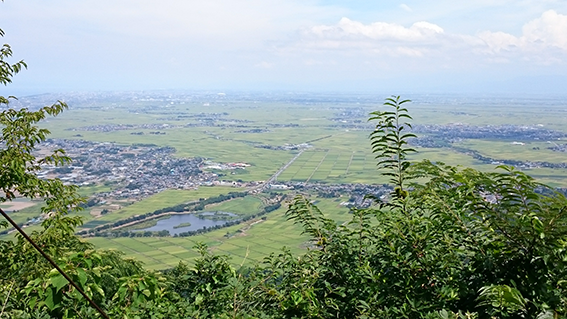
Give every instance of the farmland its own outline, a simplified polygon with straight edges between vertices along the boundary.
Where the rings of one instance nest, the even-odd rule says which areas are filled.
[[[161,269],[174,266],[181,260],[190,262],[199,255],[192,247],[198,242],[203,242],[209,245],[211,250],[216,253],[230,255],[234,264],[261,262],[262,258],[273,252],[279,252],[285,246],[296,254],[305,248],[307,237],[301,234],[302,228],[284,217],[285,208],[270,213],[265,220],[260,219],[253,222],[238,225],[200,235],[182,238],[173,237],[149,238],[93,238],[88,240],[99,247],[121,250],[128,256],[134,257],[145,263],[148,268]],[[321,199],[318,203],[319,207],[340,223],[347,221],[350,217],[346,208],[339,206],[340,200]]]
[[[138,202],[134,202],[127,206],[112,213],[106,214],[84,224],[84,227],[88,228],[130,217],[150,212],[164,207],[177,205],[183,203],[197,200],[200,198],[206,198],[236,190],[234,188],[224,187],[202,187],[196,190],[167,190]]]
[[[79,213],[85,223],[81,229],[91,229],[180,204],[185,204],[234,192],[252,192],[247,196],[207,206],[205,210],[229,212],[242,218],[259,212],[267,205],[261,192],[275,192],[263,183],[273,177],[272,184],[285,184],[287,188],[309,184],[345,185],[350,184],[380,185],[388,182],[376,169],[376,162],[370,148],[368,137],[373,125],[367,122],[368,114],[380,108],[382,96],[358,96],[270,97],[247,95],[228,96],[206,93],[191,95],[162,94],[155,93],[89,97],[68,96],[70,108],[61,115],[44,122],[53,139],[84,141],[125,148],[112,153],[128,153],[135,168],[136,152],[142,149],[172,148],[174,158],[199,158],[201,175],[192,176],[191,187],[174,187],[138,197],[110,198],[108,194],[135,185],[134,175],[117,157],[107,171],[122,173],[122,178],[88,180],[79,190],[83,196],[100,199]],[[415,101],[409,106],[418,137],[414,146],[418,152],[410,157],[414,160],[426,159],[491,171],[502,162],[513,161],[518,168],[555,187],[567,187],[567,152],[561,151],[567,143],[567,109],[563,99],[472,98],[448,96],[408,96]],[[180,259],[191,261],[197,254],[191,247],[197,242],[206,242],[213,251],[233,256],[234,263],[260,261],[261,257],[284,246],[296,252],[308,246],[299,226],[285,220],[285,202],[282,207],[265,215],[265,220],[258,218],[236,225],[189,237],[152,237],[88,238],[96,247],[117,249],[143,261],[151,268],[160,269],[174,266]],[[315,191],[310,194],[324,212],[340,223],[348,219],[347,209],[339,204],[348,200],[351,194],[345,191],[335,199],[319,198]],[[40,205],[33,201],[18,200],[17,207],[5,202],[1,207],[15,211],[10,214],[20,224],[40,216]],[[29,106],[40,105],[44,96],[19,101]],[[68,150],[81,157],[88,153],[88,149]],[[161,157],[147,160],[158,167]],[[31,224],[26,230],[37,230],[40,226]],[[239,168],[230,167],[229,163],[240,163]],[[285,190],[291,197],[297,191]],[[95,161],[105,162],[102,156]],[[150,170],[137,175],[147,175]]]
[[[201,102],[189,101],[162,102],[137,101],[72,105],[70,110],[46,124],[54,138],[82,139],[130,145],[143,143],[174,147],[178,157],[200,156],[219,162],[249,162],[252,166],[245,170],[234,170],[222,178],[229,180],[260,181],[267,179],[292,158],[296,151],[280,148],[287,144],[309,143],[312,148],[300,156],[277,180],[284,181],[316,181],[332,183],[374,183],[381,178],[374,169],[375,163],[369,149],[368,136],[372,126],[366,123],[368,113],[379,108],[380,101],[359,103],[331,102],[268,102],[231,100],[210,95],[200,97]],[[426,97],[418,97],[410,108],[416,124],[430,124],[445,125],[453,123],[484,126],[512,125],[540,127],[566,133],[565,123],[567,115],[561,101],[546,101],[541,105],[514,105],[514,100],[479,101],[444,98],[435,104]],[[496,137],[483,139],[462,139],[452,144],[468,148],[495,159],[517,159],[529,161],[543,160],[556,163],[565,162],[565,153],[551,151],[547,140],[518,141],[525,145],[512,145],[513,139],[500,139]],[[419,152],[433,160],[442,160],[450,164],[473,166],[480,169],[491,169],[495,165],[486,165],[451,149],[423,148]],[[132,125],[127,129],[91,129],[97,125]],[[139,125],[163,125],[162,135],[149,134],[153,129],[144,128]],[[548,176],[564,174],[559,170]],[[418,153],[416,159],[425,157]]]

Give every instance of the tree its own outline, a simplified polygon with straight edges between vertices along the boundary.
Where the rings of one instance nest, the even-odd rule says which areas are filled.
[[[10,108],[10,102],[17,98],[0,96],[0,123],[2,130],[0,137],[0,191],[0,203],[12,200],[20,196],[32,199],[43,198],[45,203],[41,210],[45,217],[42,223],[43,229],[28,236],[24,233],[17,234],[16,241],[0,241],[0,285],[4,287],[11,286],[2,311],[4,312],[9,298],[19,297],[18,301],[26,300],[23,288],[32,281],[39,285],[46,272],[50,271],[52,266],[48,261],[34,251],[31,244],[48,257],[61,258],[71,252],[84,250],[91,247],[74,236],[74,228],[81,223],[80,218],[67,216],[69,211],[78,209],[85,200],[78,195],[76,186],[67,186],[57,179],[39,179],[36,174],[42,169],[42,165],[61,166],[71,161],[60,148],[47,156],[39,158],[32,153],[38,144],[44,141],[49,133],[47,129],[38,127],[37,123],[47,116],[56,116],[68,106],[61,101],[34,111],[24,108],[18,109]],[[7,60],[13,55],[9,44],[4,44],[0,50],[0,83],[6,85],[12,82],[12,77],[28,66],[22,60],[11,65]],[[47,289],[45,297],[52,301],[45,303],[50,310],[55,310],[53,290]],[[8,227],[7,221],[1,221],[0,226]],[[59,282],[67,283],[66,279],[60,276]],[[13,223],[3,210],[2,215]],[[4,32],[0,29],[0,36],[4,36]],[[61,292],[56,290],[55,295]]]
[[[410,125],[399,123],[402,117],[410,118],[397,97],[388,99],[384,105],[394,107],[393,111],[371,113],[371,120],[378,120],[377,128],[371,135],[373,149],[380,166],[396,188],[390,199],[368,209],[352,209],[353,217],[349,224],[337,226],[305,198],[298,196],[288,211],[288,217],[303,225],[305,232],[311,236],[316,248],[303,258],[307,263],[291,270],[285,276],[297,276],[309,270],[316,279],[305,286],[295,286],[296,292],[313,305],[317,305],[316,309],[303,309],[301,316],[404,318],[489,318],[493,317],[506,318],[566,317],[567,310],[567,199],[561,194],[509,166],[498,167],[499,171],[488,173],[426,161],[411,164],[404,155],[411,149],[405,146],[412,135],[402,131]],[[275,264],[285,264],[286,258],[280,258]]]
[[[408,147],[408,139],[417,137],[412,133],[403,133],[411,128],[411,124],[403,121],[406,119],[412,120],[407,109],[402,105],[412,101],[408,100],[400,100],[400,96],[386,98],[384,106],[388,106],[393,108],[393,110],[372,112],[369,121],[377,121],[374,131],[370,134],[371,146],[376,159],[378,160],[378,167],[383,170],[383,175],[390,176],[390,181],[395,188],[393,196],[400,198],[406,197],[407,193],[404,189],[404,184],[410,163],[405,159],[409,153],[416,152],[415,149]]]
[[[77,187],[65,185],[58,179],[39,179],[36,174],[47,164],[60,166],[70,162],[70,158],[66,156],[64,151],[59,149],[47,156],[39,158],[32,153],[38,144],[45,140],[49,133],[47,129],[38,127],[37,123],[47,116],[56,116],[68,106],[62,102],[33,111],[25,108],[19,109],[9,108],[10,100],[15,100],[13,96],[6,97],[0,96],[0,107],[4,108],[0,113],[0,123],[2,130],[0,137],[0,172],[1,176],[0,181],[0,203],[13,200],[16,196],[20,196],[34,199],[43,198],[45,202],[42,212],[46,217],[43,222],[44,231],[41,236],[40,244],[49,244],[68,237],[73,234],[74,227],[81,222],[77,217],[70,217],[66,215],[70,210],[76,209],[84,200],[76,193]],[[0,51],[0,83],[6,85],[12,82],[12,77],[26,67],[25,63],[21,61],[11,64],[5,60],[12,56],[12,49],[5,43]],[[77,240],[71,240],[65,245],[59,245],[51,252],[57,255],[77,244]],[[34,267],[21,270],[32,276],[35,269],[46,264],[39,261]],[[16,258],[21,255],[20,251],[15,251],[10,255]],[[8,258],[0,262],[9,264],[12,259]],[[1,225],[7,227],[7,222],[2,220]],[[1,267],[2,271],[10,267]],[[0,29],[0,35],[5,35]]]
[[[64,184],[60,179],[40,179],[37,175],[44,165],[62,166],[72,161],[61,148],[44,157],[37,157],[33,152],[40,143],[44,141],[50,132],[37,124],[48,116],[56,116],[68,107],[61,101],[34,111],[26,108],[15,109],[9,106],[17,98],[0,96],[0,196],[0,204],[20,197],[33,199],[44,198],[42,229],[29,234],[17,233],[15,240],[0,240],[0,318],[66,318],[85,317],[94,318],[99,316],[95,309],[91,308],[79,292],[83,293],[93,305],[106,303],[109,310],[114,306],[104,296],[117,296],[122,277],[156,279],[155,275],[145,272],[139,263],[122,259],[117,252],[95,252],[92,245],[75,236],[75,227],[81,224],[81,218],[67,214],[78,209],[85,201],[77,192],[77,186]],[[0,50],[0,83],[6,85],[12,82],[12,77],[28,66],[22,61],[11,64],[7,60],[13,55],[9,45],[4,44]],[[1,220],[0,228],[8,228],[8,222]],[[121,290],[120,297],[134,292]],[[5,211],[0,211],[5,218],[12,221]],[[159,296],[151,291],[149,299]],[[0,37],[5,34],[0,29]],[[150,289],[160,289],[155,285]]]

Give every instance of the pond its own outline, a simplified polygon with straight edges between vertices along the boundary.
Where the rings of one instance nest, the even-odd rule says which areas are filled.
[[[229,221],[227,220],[213,220],[201,217],[198,215],[213,216],[225,215],[233,217],[237,215],[226,212],[201,212],[199,213],[194,213],[171,215],[169,218],[158,220],[156,225],[144,229],[134,230],[135,232],[144,231],[157,231],[168,230],[171,236],[184,232],[193,231],[207,227],[210,227],[218,225],[223,225]],[[181,224],[191,224],[183,227],[177,227]]]

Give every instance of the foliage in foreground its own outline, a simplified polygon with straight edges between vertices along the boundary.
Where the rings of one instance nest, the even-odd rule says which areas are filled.
[[[211,254],[204,245],[196,246],[201,255],[193,267],[183,263],[164,273],[146,271],[141,264],[114,251],[98,251],[75,235],[74,230],[81,221],[65,214],[82,203],[74,187],[64,185],[58,180],[41,180],[35,175],[43,162],[59,165],[69,162],[62,149],[40,160],[31,153],[49,132],[35,125],[47,115],[56,115],[66,107],[61,103],[35,111],[6,109],[1,112],[0,186],[3,192],[0,202],[9,201],[16,196],[41,197],[47,201],[43,212],[51,216],[43,222],[43,229],[30,235],[85,292],[113,318],[480,318],[563,318],[567,316],[567,198],[512,167],[501,167],[499,172],[486,173],[426,161],[412,165],[405,158],[411,150],[406,141],[414,135],[402,132],[410,125],[404,121],[411,118],[399,98],[390,98],[384,103],[394,111],[372,113],[372,119],[378,122],[371,136],[373,152],[395,188],[390,197],[367,209],[352,209],[352,221],[343,225],[336,225],[305,197],[296,197],[289,207],[288,218],[302,225],[312,241],[312,248],[303,255],[295,257],[287,250],[267,256],[262,263],[253,267],[233,267],[226,256]],[[66,280],[42,258],[22,236],[13,241],[0,241],[0,318],[102,318]],[[4,46],[0,55],[0,82],[6,84],[25,65],[21,62],[11,65],[4,60],[11,55],[10,47]],[[9,99],[1,97],[0,104],[8,106]]]

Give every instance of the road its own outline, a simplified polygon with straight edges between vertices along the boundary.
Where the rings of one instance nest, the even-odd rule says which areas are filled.
[[[300,156],[301,156],[304,151],[305,150],[300,150],[298,154],[297,154],[287,163],[283,166],[273,175],[268,179],[264,185],[262,185],[262,189],[264,189],[270,185],[270,184],[276,180],[277,180],[277,177],[285,170]]]

